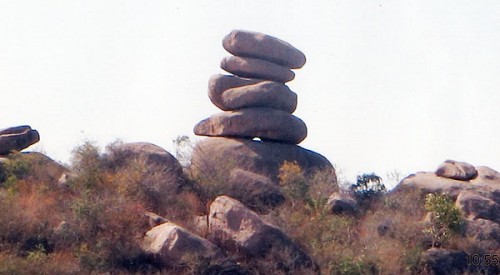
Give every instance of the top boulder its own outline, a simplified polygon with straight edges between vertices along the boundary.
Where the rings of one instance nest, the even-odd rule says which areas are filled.
[[[227,51],[236,56],[256,58],[266,60],[294,69],[300,68],[306,63],[306,58],[303,53],[288,43],[275,37],[260,33],[241,30],[234,30],[223,39],[223,46]]]

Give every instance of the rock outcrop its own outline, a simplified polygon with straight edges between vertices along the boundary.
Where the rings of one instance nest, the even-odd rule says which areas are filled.
[[[12,127],[0,130],[0,155],[6,155],[13,151],[20,151],[38,142],[40,138],[38,131],[34,130],[29,126],[25,125],[21,126]]]
[[[228,251],[235,253],[240,253],[244,256],[268,260],[274,265],[276,269],[286,272],[301,270],[306,274],[313,274],[318,273],[318,268],[310,256],[305,253],[302,249],[279,229],[265,222],[254,212],[250,210],[237,200],[226,196],[220,196],[214,200],[210,206],[209,219],[209,232],[208,239]]]
[[[284,83],[293,79],[295,75],[291,70],[300,68],[306,63],[305,55],[288,43],[268,35],[246,31],[237,30],[232,32],[223,39],[223,47],[235,56],[223,58],[221,68],[235,75],[214,75],[209,79],[208,95],[213,104],[223,111],[199,122],[194,128],[195,135],[211,137],[198,143],[194,149],[191,161],[190,171],[198,178],[229,185],[226,194],[238,199],[254,210],[258,210],[260,206],[276,206],[284,200],[279,187],[279,168],[286,162],[296,162],[308,176],[319,170],[327,170],[336,185],[335,169],[327,159],[316,153],[296,146],[307,137],[307,125],[300,119],[292,114],[297,106],[297,95]]]
[[[405,188],[415,188],[419,190],[423,193],[436,193],[445,194],[449,196],[455,201],[455,205],[460,209],[466,220],[467,226],[467,235],[484,243],[488,242],[488,246],[492,249],[500,249],[500,237],[499,233],[500,217],[500,173],[488,167],[476,167],[467,163],[451,161],[445,161],[437,170],[435,173],[429,172],[420,172],[404,179],[393,191],[405,190]]]

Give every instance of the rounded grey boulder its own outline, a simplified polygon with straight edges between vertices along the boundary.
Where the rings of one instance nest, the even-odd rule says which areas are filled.
[[[458,180],[465,181],[471,180],[477,177],[478,173],[474,166],[470,164],[463,162],[459,162],[451,160],[447,160],[439,166],[436,172],[436,175],[442,177]]]
[[[281,110],[290,113],[295,111],[297,104],[297,95],[289,89],[289,87],[281,83],[270,81],[262,81],[258,80],[241,78],[227,75],[215,75],[210,78],[209,85],[209,97],[216,106],[225,111],[254,107],[266,107]]]
[[[234,30],[223,39],[223,47],[229,52],[237,56],[244,56],[268,60],[273,62],[293,69],[300,68],[305,64],[306,58],[303,53],[288,43],[275,37],[261,33],[241,30]]]
[[[225,57],[221,62],[220,67],[224,70],[231,73],[241,77],[255,78],[259,79],[268,80],[285,83],[294,79],[295,75],[289,68],[265,60],[245,57],[229,56],[231,57]]]
[[[263,140],[275,141],[293,144],[298,144],[307,137],[307,128],[304,122],[298,118],[286,112],[269,108],[247,108],[242,110],[224,112],[216,114],[200,122],[195,127],[193,132],[197,135],[208,136],[231,137],[235,137],[252,139],[257,137]]]

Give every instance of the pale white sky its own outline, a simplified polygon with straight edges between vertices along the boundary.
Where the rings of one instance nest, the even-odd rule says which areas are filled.
[[[67,162],[72,149],[88,138],[103,146],[117,139],[128,141],[149,141],[172,151],[172,139],[179,135],[193,136],[192,129],[197,122],[217,112],[207,97],[207,81],[212,74],[223,73],[219,66],[220,60],[227,55],[221,44],[222,38],[233,29],[244,29],[266,33],[288,41],[306,54],[308,61],[289,85],[298,95],[299,103],[295,115],[304,120],[310,133],[301,146],[323,154],[352,180],[357,173],[374,172],[380,175],[395,169],[408,173],[434,170],[444,159],[455,159],[500,170],[499,122],[500,116],[500,1],[421,0],[267,1],[134,1],[120,0],[108,1],[0,0],[0,128],[28,123],[41,133],[41,141],[35,148],[60,161]]]

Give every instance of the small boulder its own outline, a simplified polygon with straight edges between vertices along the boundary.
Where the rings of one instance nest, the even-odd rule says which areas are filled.
[[[473,179],[477,177],[478,173],[474,166],[464,162],[459,162],[451,160],[447,160],[439,166],[436,172],[436,175],[442,177],[458,180],[464,181],[468,181]]]
[[[133,142],[120,144],[113,146],[109,150],[110,152],[107,156],[108,166],[118,171],[127,167],[132,164],[138,164],[142,166],[143,184],[153,187],[157,190],[161,186],[161,188],[169,188],[175,192],[179,191],[180,187],[184,185],[186,181],[181,165],[175,157],[162,148],[153,144],[144,142]]]
[[[158,262],[166,266],[179,266],[194,260],[201,258],[207,260],[221,259],[223,256],[223,252],[218,247],[208,240],[196,235],[181,227],[171,222],[167,222],[154,227],[145,234],[143,245],[145,252],[152,254]]]
[[[31,129],[30,126],[25,125],[21,126],[7,128],[0,131],[0,155],[6,155],[13,151],[20,151],[26,148],[39,141],[40,137],[38,131]]]
[[[209,85],[209,97],[214,105],[225,111],[254,107],[266,107],[281,110],[290,113],[295,111],[297,104],[297,95],[289,89],[289,87],[281,83],[269,81],[260,81],[224,75],[215,75],[210,78]]]
[[[225,137],[233,137],[253,139],[257,137],[263,140],[275,141],[293,144],[298,144],[306,138],[307,134],[307,128],[304,122],[298,118],[286,112],[268,108],[249,108],[236,111],[229,111],[216,114],[200,122],[195,126],[194,131],[195,135]]]
[[[224,70],[228,72],[241,77],[254,78],[279,82],[283,83],[291,81],[295,78],[295,73],[288,68],[271,62],[259,59],[244,57],[231,56],[229,57],[225,57],[221,62],[220,67]]]
[[[285,198],[280,189],[278,184],[273,182],[267,177],[237,168],[231,171],[229,183],[231,187],[228,193],[229,196],[233,197],[243,203],[254,211],[264,211],[270,208],[277,206],[284,202]]]
[[[340,192],[336,192],[332,194],[331,195],[327,202],[328,207],[333,214],[341,214],[352,215],[356,213],[358,209],[356,200],[349,194],[347,193]]]
[[[263,221],[257,214],[246,207],[240,202],[232,198],[225,196],[219,196],[214,200],[210,206],[209,219],[209,233],[208,238],[221,247],[231,252],[244,254],[241,256],[251,257],[271,262],[278,268],[286,272],[297,270],[309,270],[308,274],[313,274],[318,273],[318,268],[310,256],[306,254],[303,250],[279,229]]]
[[[268,60],[294,69],[296,68],[300,68],[306,63],[306,58],[303,53],[288,43],[272,36],[260,33],[241,30],[234,30],[223,39],[223,47],[229,52],[235,55],[251,57]]]

